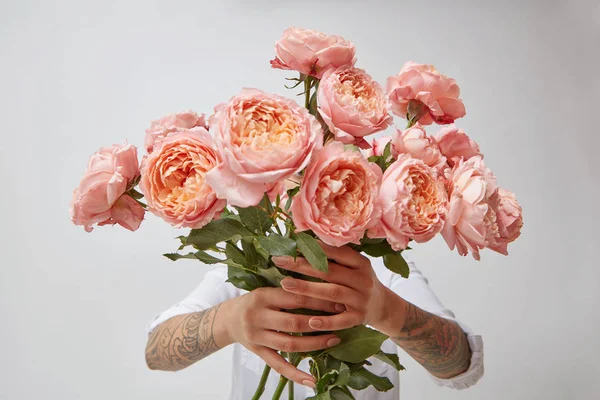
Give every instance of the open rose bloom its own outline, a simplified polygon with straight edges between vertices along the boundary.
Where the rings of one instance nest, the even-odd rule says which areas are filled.
[[[465,108],[463,102],[459,98],[460,90],[455,80],[443,75],[431,65],[418,64],[410,61],[405,64],[397,75],[387,78],[387,89],[392,105],[392,111],[397,115],[405,117],[410,109],[414,108],[421,116],[416,120],[423,125],[429,125],[435,122],[439,124],[448,124],[465,115]]]
[[[383,130],[392,124],[393,120],[389,113],[389,104],[385,93],[379,84],[375,81],[363,70],[351,67],[343,67],[325,73],[319,85],[318,92],[319,112],[330,131],[334,133],[336,139],[343,143],[356,144],[364,148],[370,147],[363,138],[367,136]]]
[[[130,144],[105,147],[92,156],[85,175],[74,192],[71,207],[71,220],[89,232],[96,226],[117,224],[132,231],[138,229],[147,211],[175,228],[187,228],[189,233],[179,234],[175,252],[165,254],[170,260],[186,259],[227,266],[227,282],[246,292],[265,287],[279,287],[286,276],[304,279],[333,277],[329,268],[340,268],[328,260],[329,246],[349,247],[339,251],[339,255],[354,251],[382,259],[383,266],[406,279],[411,271],[402,254],[410,248],[417,249],[440,234],[450,249],[479,260],[485,248],[507,256],[508,246],[520,236],[523,223],[522,209],[514,194],[498,186],[494,173],[485,165],[479,145],[453,122],[465,116],[465,109],[456,80],[441,74],[433,65],[406,62],[398,74],[389,77],[385,88],[356,63],[356,49],[350,40],[308,29],[288,28],[276,43],[271,67],[291,71],[286,88],[298,91],[288,97],[247,88],[215,107],[211,116],[190,111],[167,115],[151,122],[146,132],[139,132],[146,151],[139,168],[136,148]],[[351,376],[363,381],[370,372],[363,366],[371,356],[383,357],[380,346],[388,337],[361,324],[339,335],[343,343],[325,351],[291,354],[290,363],[306,357],[312,362],[311,374],[317,383],[316,398],[349,398]],[[289,271],[274,256],[300,258],[319,272]],[[383,376],[375,376],[382,389],[394,386]],[[265,389],[265,379],[261,379],[254,398],[259,398]],[[283,393],[286,379],[280,379],[276,393]],[[433,123],[441,125],[435,135],[427,131]],[[346,338],[372,344],[358,347]],[[408,119],[395,125],[393,114]],[[389,357],[390,365],[401,368]],[[267,366],[263,377],[271,372]]]
[[[214,135],[217,148],[222,157],[222,162],[207,174],[207,179],[219,198],[226,199],[229,204],[244,207],[253,206],[259,203],[266,192],[283,190],[282,183],[285,179],[302,170],[306,167],[314,150],[323,146],[323,132],[317,120],[295,102],[277,95],[270,95],[255,89],[244,89],[240,94],[231,99],[229,103],[216,106],[215,114],[211,121],[211,131]]]
[[[75,225],[83,225],[87,232],[91,232],[94,224],[101,225],[118,224],[133,232],[138,229],[143,219],[145,213],[143,207],[130,196],[125,194],[134,180],[139,176],[139,169],[136,148],[130,144],[116,145],[101,149],[90,158],[86,174],[74,192],[70,210],[72,220]]]

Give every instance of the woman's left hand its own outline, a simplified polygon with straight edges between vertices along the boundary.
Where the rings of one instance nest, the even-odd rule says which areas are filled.
[[[340,330],[360,325],[369,325],[385,333],[382,329],[386,324],[387,309],[391,309],[390,296],[399,298],[379,281],[372,267],[369,259],[349,247],[335,247],[319,242],[329,259],[336,262],[329,262],[327,273],[316,270],[310,265],[306,259],[299,257],[273,257],[273,262],[280,268],[321,279],[326,282],[313,282],[287,277],[281,281],[282,288],[288,292],[345,305],[346,311],[332,316],[312,317],[309,321],[309,326],[315,330],[330,331]],[[404,310],[395,310],[401,314]]]

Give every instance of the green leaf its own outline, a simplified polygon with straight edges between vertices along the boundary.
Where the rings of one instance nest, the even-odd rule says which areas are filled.
[[[285,207],[286,210],[289,210],[290,207],[294,196],[299,192],[300,188],[300,186],[297,186],[286,191],[288,196]]]
[[[342,340],[340,344],[326,351],[329,354],[342,361],[356,363],[365,360],[380,351],[381,344],[389,337],[377,331],[362,325],[347,329],[338,331],[334,333]]]
[[[296,241],[298,249],[307,261],[316,269],[323,272],[328,272],[328,261],[325,253],[318,243],[315,238],[303,232],[296,233]]]
[[[262,287],[269,286],[268,282],[261,276],[249,271],[240,268],[233,263],[228,266],[228,277],[227,282],[231,283],[235,286],[241,289],[249,291]]]
[[[262,200],[261,201],[258,206],[263,208],[269,215],[272,215],[274,211],[273,206],[267,194],[265,193]]]
[[[296,242],[293,240],[277,234],[271,234],[267,236],[261,236],[257,238],[259,244],[263,248],[272,256],[297,256],[296,247]]]
[[[274,267],[272,267],[265,269],[261,269],[257,271],[257,274],[264,278],[264,279],[268,284],[268,286],[275,287],[279,287],[281,280],[285,278],[286,276],[282,274],[278,268]]]
[[[226,243],[225,251],[228,258],[237,264],[244,266],[246,263],[246,258],[244,253],[235,245],[229,242]]]
[[[317,383],[316,386],[317,393],[321,393],[325,392],[328,388],[334,381],[337,377],[338,375],[338,371],[336,370],[331,370],[333,371],[329,371],[323,375],[322,376]]]
[[[347,387],[343,386],[345,388],[337,387],[330,390],[330,396],[332,400],[355,400],[355,398],[349,390],[344,392],[344,388],[347,390]]]
[[[387,364],[393,367],[398,371],[406,369],[400,364],[400,363],[398,354],[389,353],[385,353],[381,351],[377,353],[372,356]]]
[[[338,375],[336,379],[333,384],[335,386],[345,386],[348,382],[351,372],[347,365],[343,363],[342,363],[340,368],[338,372]]]
[[[218,263],[223,262],[223,260],[213,256],[209,254],[204,251],[200,250],[195,253],[194,254],[197,259],[206,264],[214,264]]]
[[[245,241],[241,241],[243,252],[245,253],[245,257],[246,261],[245,265],[250,266],[254,266],[260,268],[266,268],[266,258],[269,257],[264,258],[258,253],[253,243],[249,243]]]
[[[386,392],[394,387],[393,385],[387,377],[381,377],[374,374],[363,367],[360,367],[359,369],[352,371],[348,384],[352,388],[356,390],[362,390],[371,385],[378,391],[382,392]]]
[[[260,207],[256,207],[240,208],[236,207],[239,214],[241,220],[244,225],[252,231],[256,233],[261,234],[265,232],[273,225],[274,221],[264,209]]]
[[[266,259],[268,259],[270,255],[260,244],[257,237],[255,237],[252,239],[252,243],[257,253]]]
[[[391,157],[391,146],[392,142],[391,141],[387,143],[384,149],[383,155],[382,155],[385,162],[388,162],[390,157]]]
[[[384,240],[384,241],[377,243],[367,243],[360,246],[360,250],[369,255],[373,257],[379,257],[383,256],[387,254],[391,254],[396,253],[391,247],[388,242]]]
[[[394,254],[387,254],[383,256],[384,264],[389,270],[398,274],[405,278],[408,278],[410,272],[409,267],[407,263],[402,256],[401,253],[398,252]]]
[[[182,250],[187,245],[186,243],[187,237],[185,236],[179,236],[175,239],[179,239],[181,244],[178,249],[178,250]]]
[[[237,237],[252,236],[252,233],[239,222],[233,219],[223,218],[224,219],[213,220],[203,227],[199,229],[192,229],[186,240],[186,244],[193,245],[200,250],[205,250],[210,248],[221,242],[231,240]]]
[[[177,253],[166,253],[162,255],[173,261],[175,261],[181,259],[192,259],[197,260],[197,259],[194,253],[189,253],[184,255]]]

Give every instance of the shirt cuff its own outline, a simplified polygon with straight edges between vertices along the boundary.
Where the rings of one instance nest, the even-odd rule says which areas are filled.
[[[437,385],[442,387],[446,387],[458,390],[464,390],[476,384],[481,379],[484,374],[483,353],[483,341],[481,336],[468,334],[467,338],[472,354],[468,370],[461,374],[448,379],[443,379],[430,375]]]

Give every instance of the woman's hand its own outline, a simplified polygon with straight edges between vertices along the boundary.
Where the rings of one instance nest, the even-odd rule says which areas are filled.
[[[314,351],[334,346],[340,343],[340,339],[333,334],[323,334],[308,336],[295,336],[288,333],[303,333],[314,332],[318,330],[309,326],[309,320],[314,316],[306,315],[295,315],[281,310],[306,309],[338,313],[345,309],[343,305],[322,299],[313,298],[299,294],[290,293],[280,288],[259,288],[232,301],[222,304],[231,307],[225,312],[228,317],[229,333],[233,342],[238,342],[260,357],[278,373],[295,382],[314,388],[316,383],[312,376],[299,370],[285,360],[277,351],[281,351],[289,353]]]
[[[395,306],[406,303],[380,282],[372,268],[369,259],[349,247],[335,247],[319,242],[329,259],[336,262],[329,262],[328,273],[321,272],[315,269],[303,258],[298,257],[294,262],[293,257],[273,257],[273,261],[278,267],[306,275],[322,279],[327,282],[312,282],[286,277],[281,283],[284,290],[290,293],[346,305],[346,311],[335,315],[326,317],[316,316],[310,318],[308,324],[312,329],[324,331],[335,331],[353,327],[359,325],[370,325],[386,334],[386,318],[392,302]],[[402,318],[405,312],[403,306],[392,310],[396,317]]]

